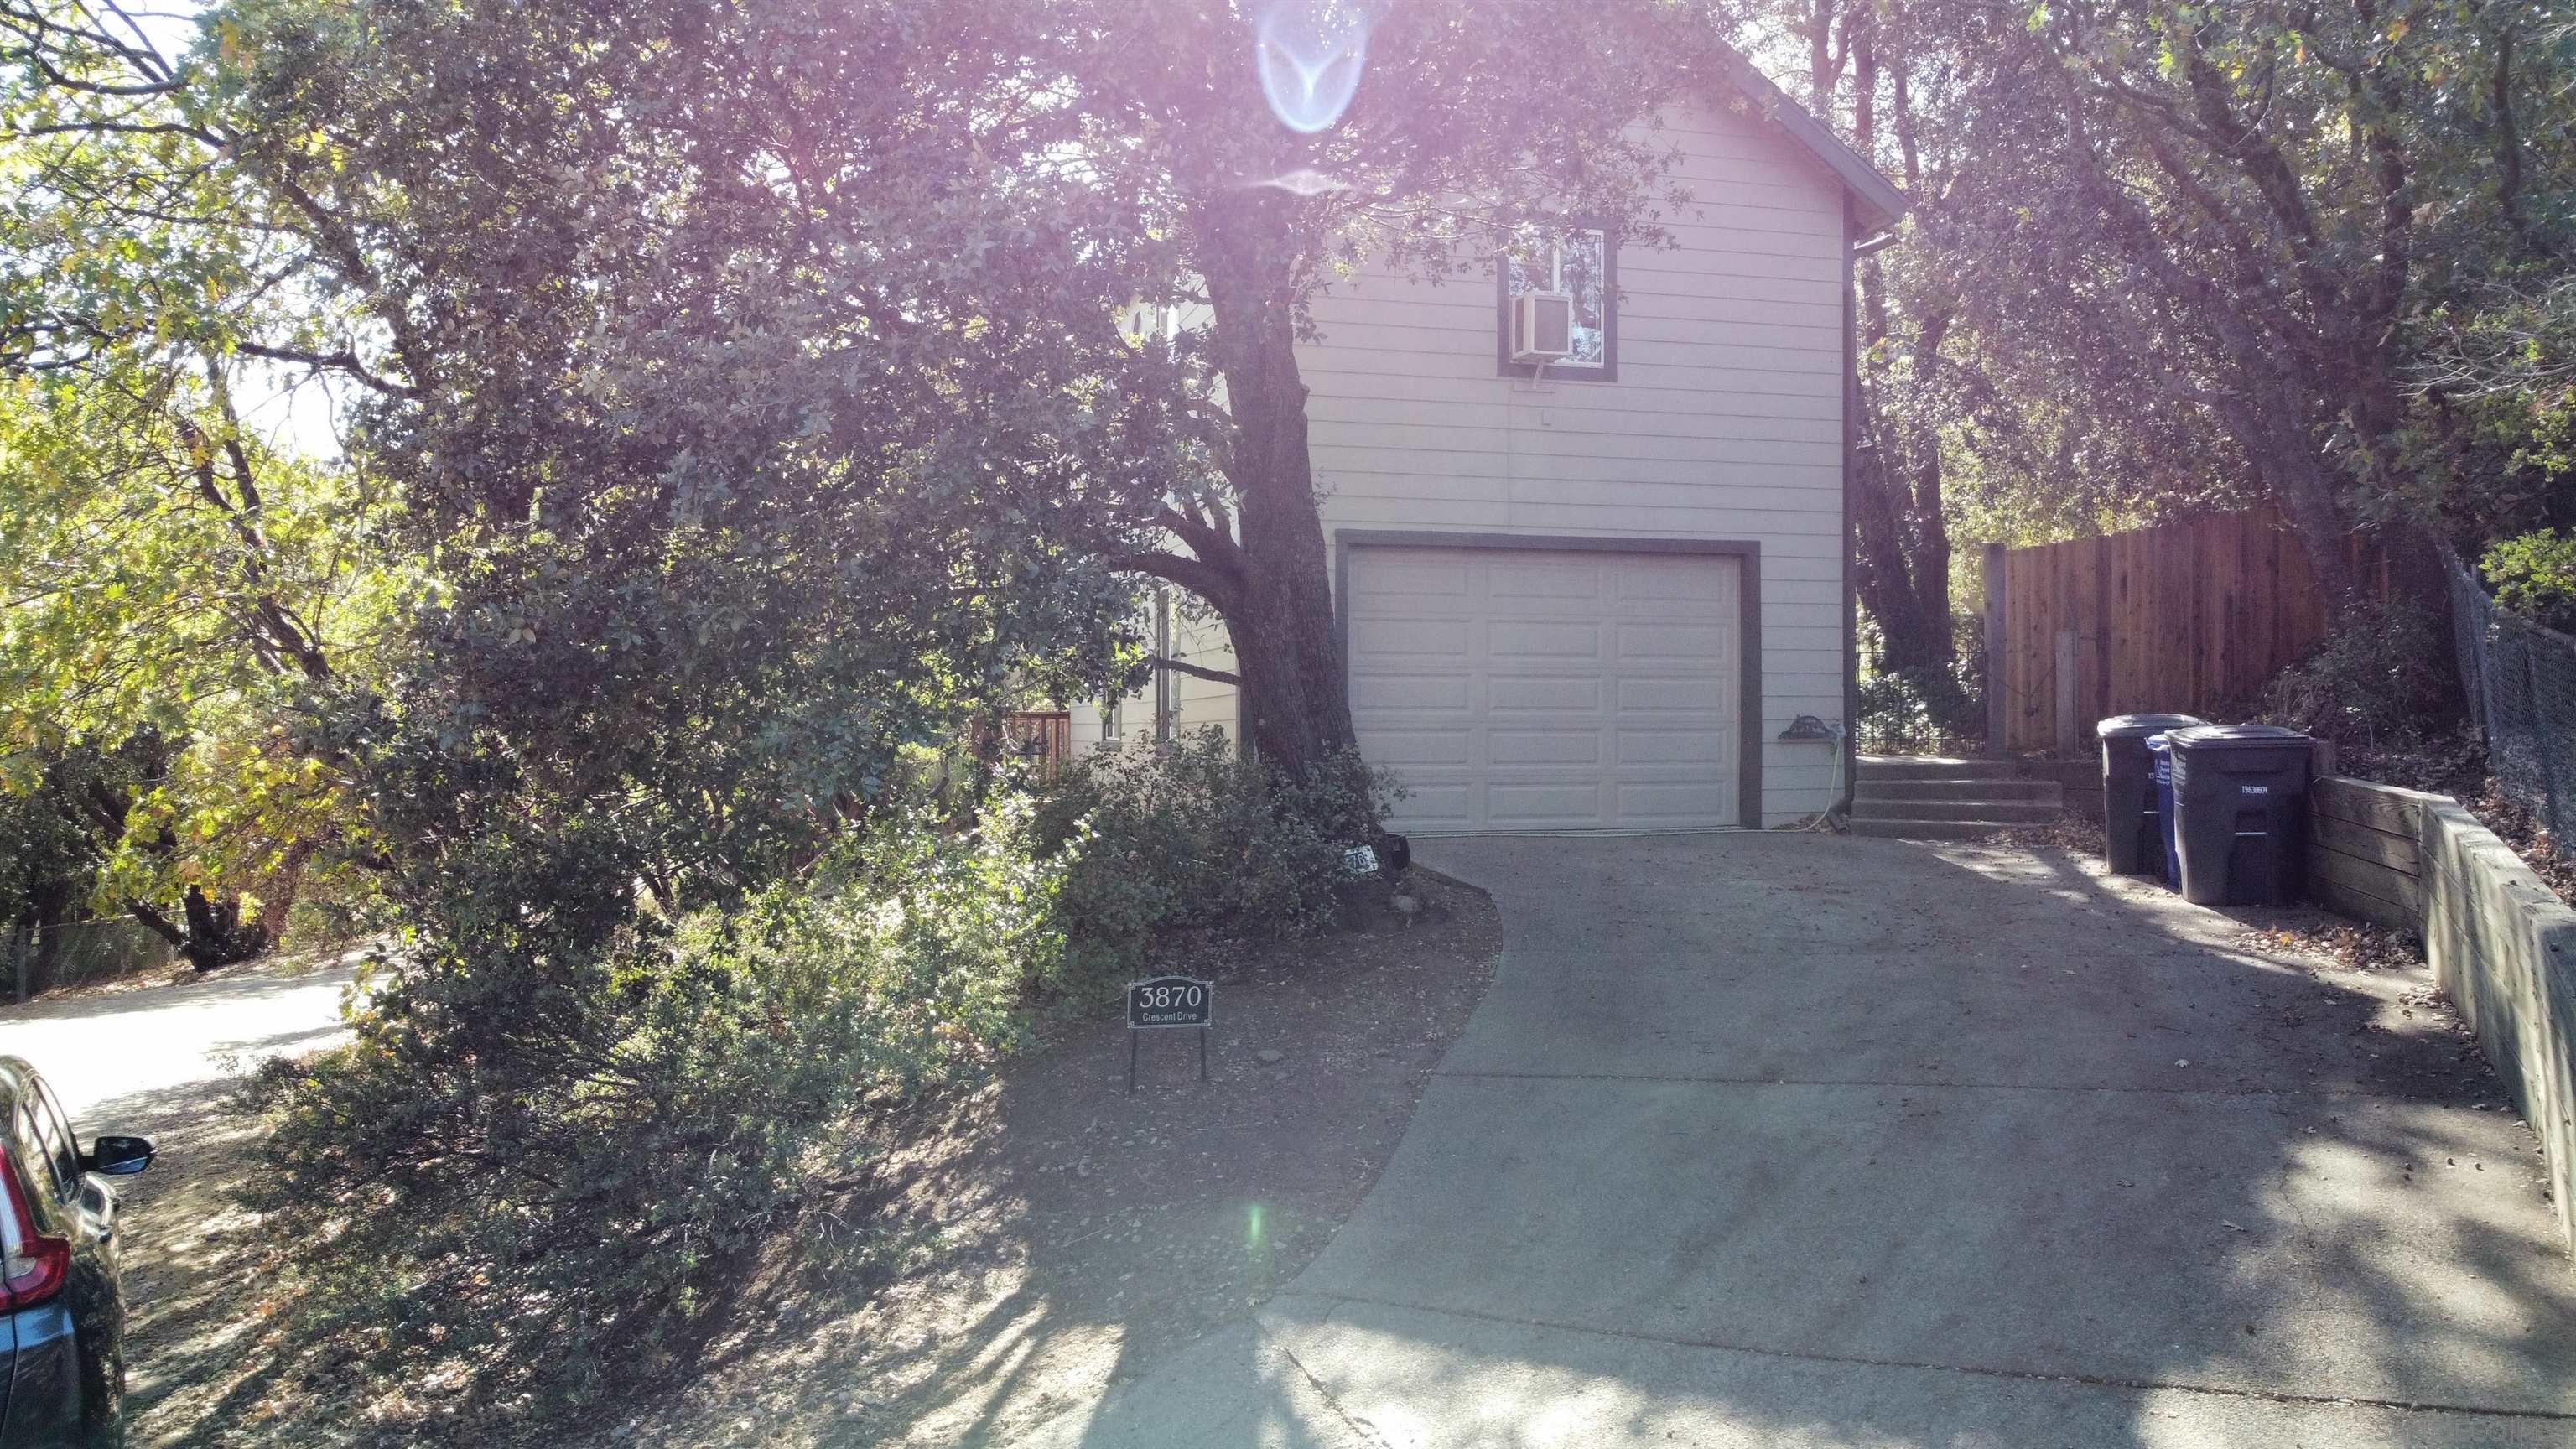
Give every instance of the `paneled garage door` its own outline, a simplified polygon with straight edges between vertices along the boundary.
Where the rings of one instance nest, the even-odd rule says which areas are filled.
[[[1741,559],[1721,555],[1371,545],[1351,548],[1346,579],[1354,711],[1363,756],[1396,772],[1410,793],[1395,811],[1397,828],[1474,831],[1692,828],[1740,825]]]

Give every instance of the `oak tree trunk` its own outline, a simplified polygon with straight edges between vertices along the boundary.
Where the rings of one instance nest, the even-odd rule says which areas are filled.
[[[1872,444],[1851,460],[1855,586],[1864,609],[1879,629],[1881,670],[1952,669],[1957,658],[1949,605],[1950,545],[1946,531],[1937,440],[1915,434],[1890,419],[1891,354],[1901,347],[1910,360],[1914,388],[1929,389],[1953,314],[1941,307],[1916,318],[1911,337],[1895,337],[1885,265],[1873,255],[1854,267],[1860,356],[1853,361],[1858,432]],[[1847,10],[1843,59],[1853,71],[1852,122],[1856,145],[1866,154],[1877,146],[1882,59],[1879,48],[1882,13],[1864,5]],[[1907,158],[1906,183],[1917,188],[1910,94],[1901,64],[1896,73],[1894,124]],[[1816,94],[1829,95],[1838,69],[1824,43],[1831,10],[1819,8],[1811,41]]]
[[[1257,196],[1217,208],[1212,221],[1223,237],[1211,248],[1206,283],[1217,321],[1212,343],[1235,426],[1235,448],[1227,468],[1236,497],[1237,542],[1224,559],[1228,586],[1208,593],[1233,638],[1247,735],[1263,759],[1282,773],[1302,776],[1355,741],[1344,656],[1331,598],[1327,552],[1308,448],[1307,395],[1295,356],[1293,265],[1277,251],[1296,233],[1277,200]]]
[[[1935,570],[1934,550],[1908,547],[1906,511],[1910,505],[1899,498],[1883,457],[1872,450],[1855,459],[1853,502],[1855,585],[1863,607],[1879,629],[1883,651],[1875,663],[1886,672],[1927,666],[1948,667],[1956,656],[1947,607],[1948,547],[1945,534],[1940,535]],[[1940,519],[1931,519],[1931,532],[1939,533]]]

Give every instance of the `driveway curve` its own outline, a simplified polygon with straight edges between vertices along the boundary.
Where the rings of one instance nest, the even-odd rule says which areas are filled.
[[[2421,972],[2343,972],[2262,949],[2249,930],[2293,913],[2214,912],[2045,852],[1826,837],[1738,835],[1424,841],[1422,859],[1495,894],[1506,941],[1495,985],[1442,1065],[1380,1182],[1324,1253],[1258,1315],[1049,1427],[1044,1445],[1485,1446],[1511,1445],[2558,1446],[2576,1439],[2576,1288],[2530,1135]]]

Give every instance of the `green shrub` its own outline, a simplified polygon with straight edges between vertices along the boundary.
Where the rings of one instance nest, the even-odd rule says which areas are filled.
[[[1873,673],[1858,683],[1861,739],[1874,747],[1924,746],[1962,731],[1962,723],[1974,715],[1976,703],[1953,671],[1934,665]]]
[[[1068,769],[1039,813],[1038,836],[1050,845],[1083,844],[1063,882],[1059,910],[1076,962],[1088,976],[1132,968],[1156,935],[1191,930],[1254,930],[1295,933],[1317,929],[1331,919],[1343,881],[1343,851],[1368,837],[1397,792],[1374,779],[1354,751],[1335,758],[1308,778],[1273,779],[1263,765],[1240,756],[1221,731],[1212,728],[1160,743],[1144,741],[1086,756]]]
[[[2510,612],[2560,631],[2576,631],[2576,531],[2549,529],[2527,533],[2495,542],[2484,553],[2479,564],[2498,604]]]
[[[977,833],[951,839],[916,818],[884,819],[799,884],[621,931],[612,947],[585,959],[561,959],[542,930],[492,928],[385,968],[349,1046],[297,1063],[273,1063],[251,1089],[274,1125],[255,1199],[286,1249],[305,1327],[351,1349],[376,1374],[460,1381],[486,1394],[527,1394],[535,1411],[562,1410],[682,1359],[762,1244],[819,1237],[814,1210],[854,1168],[867,1123],[929,1087],[976,1071],[1023,1038],[1030,988],[1053,980],[1062,963],[1053,902],[1074,854],[1043,862],[1028,850],[1026,803],[991,813]]]
[[[2264,689],[2259,708],[2262,719],[2334,740],[2354,751],[2373,752],[2411,748],[2448,726],[2458,713],[2457,682],[2444,666],[2448,651],[2433,621],[2421,609],[2400,601],[2364,605],[2337,622],[2326,640],[2305,659],[2280,673]]]
[[[1984,677],[1986,647],[1982,615],[1973,610],[1953,610],[1950,622],[1954,660],[1947,666],[1928,664],[1888,670],[1881,662],[1889,651],[1884,631],[1875,619],[1865,614],[1858,620],[1861,671],[1857,686],[1857,732],[1864,749],[1921,749],[1982,734],[1984,723],[1981,683]]]

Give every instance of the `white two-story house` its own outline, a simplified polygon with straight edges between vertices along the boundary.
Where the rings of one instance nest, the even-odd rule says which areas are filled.
[[[1697,829],[1778,825],[1824,810],[1851,776],[1830,733],[1852,717],[1853,615],[1845,493],[1851,470],[1852,259],[1894,227],[1901,193],[1748,68],[1730,93],[1671,107],[1659,119],[1692,204],[1663,222],[1678,247],[1605,249],[1600,232],[1578,233],[1540,258],[1498,262],[1487,285],[1435,285],[1365,271],[1316,300],[1320,336],[1299,353],[1361,751],[1410,790],[1390,824],[1413,832]],[[1218,724],[1240,737],[1232,688],[1168,671],[1151,688],[1108,709],[1078,708],[1071,728],[1076,749],[1137,729]],[[1515,298],[1536,289],[1573,297],[1569,335],[1515,338]],[[1212,669],[1227,667],[1222,626],[1172,620],[1169,653]],[[1540,363],[1515,360],[1535,339],[1566,355]]]

